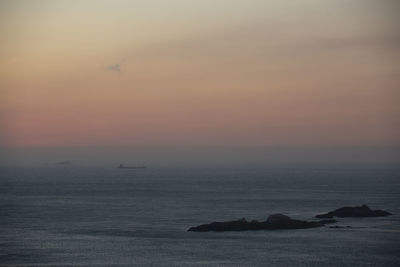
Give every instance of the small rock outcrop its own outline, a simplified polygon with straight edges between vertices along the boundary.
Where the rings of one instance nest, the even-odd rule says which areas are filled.
[[[286,223],[291,221],[289,220],[293,220],[290,217],[282,214],[273,214],[268,217],[266,221],[269,223]]]
[[[294,229],[302,229],[320,227],[330,223],[334,223],[337,221],[332,219],[330,220],[310,221],[296,220],[282,214],[275,214],[269,216],[266,221],[260,222],[255,220],[249,221],[243,218],[239,220],[232,221],[218,222],[213,222],[209,224],[205,224],[189,228],[188,231],[201,232],[213,231],[217,232],[230,231],[262,230]]]
[[[341,217],[339,218],[348,217],[380,217],[392,215],[392,214],[386,211],[382,210],[372,210],[366,205],[361,205],[363,206],[349,207],[343,207],[329,212],[324,214],[320,214],[315,216],[317,218],[325,218],[330,219],[334,217]]]

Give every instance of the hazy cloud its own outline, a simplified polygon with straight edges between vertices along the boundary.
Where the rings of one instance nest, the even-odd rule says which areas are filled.
[[[120,64],[113,64],[115,65],[111,65],[107,66],[107,70],[119,72],[121,71],[121,67]]]

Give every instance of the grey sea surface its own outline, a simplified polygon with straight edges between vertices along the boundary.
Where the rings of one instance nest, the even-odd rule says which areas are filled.
[[[49,165],[31,166],[2,166],[0,172],[0,266],[400,266],[400,166],[378,165],[320,165],[228,166],[150,166],[146,169],[118,169],[112,165],[105,166]],[[327,227],[295,230],[225,232],[221,233],[209,232],[205,233],[187,232],[189,227],[214,221],[234,220],[240,218],[264,220],[272,213],[282,213],[297,219],[311,220],[316,215],[344,206],[362,204],[392,212],[394,216],[375,218],[344,218],[334,225],[353,227],[335,229]]]

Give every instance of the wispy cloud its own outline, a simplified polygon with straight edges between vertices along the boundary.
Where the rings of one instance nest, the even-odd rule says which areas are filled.
[[[120,64],[112,64],[114,65],[110,65],[106,67],[107,70],[112,71],[120,72],[121,71],[121,67]]]

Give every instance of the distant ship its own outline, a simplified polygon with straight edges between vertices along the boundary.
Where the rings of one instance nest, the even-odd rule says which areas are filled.
[[[61,165],[70,165],[73,163],[70,161],[60,161],[62,162],[57,162],[54,164]]]
[[[125,166],[122,164],[121,163],[118,167],[118,168],[123,169],[143,169],[148,167],[146,166]]]

